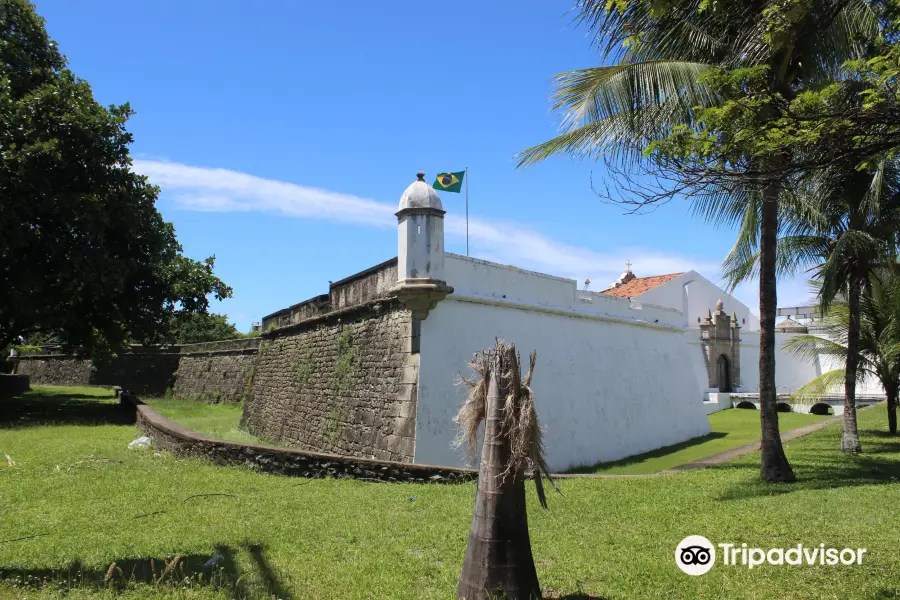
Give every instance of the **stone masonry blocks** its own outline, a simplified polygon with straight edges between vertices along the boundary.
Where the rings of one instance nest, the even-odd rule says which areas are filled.
[[[289,331],[268,336],[260,347],[252,392],[245,404],[243,423],[249,432],[263,439],[313,451],[412,463],[415,450],[415,410],[419,355],[410,353],[412,318],[409,312],[394,306],[363,311],[355,316],[296,326]]]

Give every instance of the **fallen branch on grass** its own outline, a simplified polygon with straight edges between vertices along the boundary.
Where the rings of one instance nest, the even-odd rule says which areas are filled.
[[[38,533],[40,534],[35,534],[27,536],[12,539],[4,540],[0,540],[0,544],[26,540],[50,535],[50,533]]]
[[[187,500],[194,499],[192,498],[209,497],[223,496],[226,497],[237,497],[233,494],[221,493],[208,493],[204,494],[198,494],[186,497],[183,501],[184,504]]]

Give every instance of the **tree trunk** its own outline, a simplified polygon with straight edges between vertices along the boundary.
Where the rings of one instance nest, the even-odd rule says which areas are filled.
[[[848,301],[849,321],[847,341],[847,353],[845,373],[845,391],[842,440],[841,445],[842,451],[849,453],[858,453],[862,451],[858,435],[856,405],[856,384],[859,359],[860,315],[861,280],[852,273],[848,288]]]
[[[888,427],[890,435],[897,435],[897,410],[898,390],[896,386],[885,386],[887,401],[888,423]]]
[[[759,388],[761,435],[761,477],[764,481],[783,482],[795,481],[795,476],[784,452],[780,436],[776,403],[775,366],[775,321],[777,306],[776,267],[776,256],[778,217],[778,186],[772,183],[762,191],[762,211],[760,239],[760,281],[759,296],[761,321],[759,371]]]
[[[519,373],[503,362],[500,352],[493,354],[489,378],[485,414],[484,438],[473,519],[458,590],[458,598],[469,600],[485,600],[497,598],[512,600],[532,600],[541,598],[541,592],[531,551],[525,499],[524,472],[510,473],[505,478],[501,476],[510,456],[509,442],[501,431],[501,413],[508,394],[500,392],[500,379],[512,371]],[[507,381],[504,390],[510,388]]]
[[[16,336],[10,335],[4,335],[0,340],[0,351],[4,350],[12,343]]]

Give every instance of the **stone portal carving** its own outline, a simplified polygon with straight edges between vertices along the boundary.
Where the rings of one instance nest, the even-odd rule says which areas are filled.
[[[735,313],[730,317],[725,313],[722,299],[717,301],[715,313],[708,311],[705,321],[700,324],[701,335],[707,368],[709,388],[723,393],[736,391],[741,385],[740,370],[740,327]]]

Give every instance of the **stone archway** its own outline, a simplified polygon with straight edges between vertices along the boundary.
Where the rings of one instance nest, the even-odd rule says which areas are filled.
[[[740,326],[735,313],[730,317],[725,313],[723,304],[720,299],[716,305],[716,312],[708,311],[705,321],[699,323],[704,360],[707,371],[709,391],[717,391],[721,393],[728,393],[737,391],[741,387]]]
[[[834,410],[830,405],[826,403],[817,403],[810,408],[809,413],[815,415],[834,415]]]
[[[716,370],[717,374],[717,386],[720,392],[725,393],[729,393],[733,391],[732,388],[731,365],[729,359],[725,354],[721,354],[717,360],[717,366]]]

